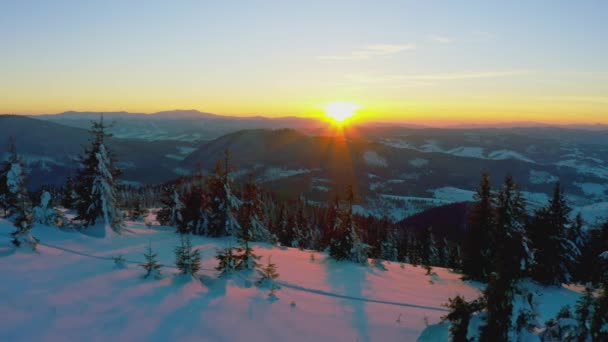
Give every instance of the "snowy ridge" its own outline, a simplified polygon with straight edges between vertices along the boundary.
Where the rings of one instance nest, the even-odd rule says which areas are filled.
[[[505,149],[491,151],[486,155],[484,152],[484,148],[476,146],[461,146],[446,150],[442,148],[436,140],[427,140],[426,143],[418,147],[406,141],[395,139],[381,139],[379,142],[385,145],[396,148],[413,150],[426,153],[442,153],[460,157],[493,160],[504,160],[513,159],[523,161],[529,163],[536,163],[535,161],[518,152]]]

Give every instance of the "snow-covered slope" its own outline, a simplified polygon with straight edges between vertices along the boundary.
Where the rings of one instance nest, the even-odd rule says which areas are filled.
[[[228,240],[193,237],[193,244],[202,251],[203,263],[200,279],[184,279],[173,266],[173,249],[180,237],[171,229],[156,226],[150,230],[140,223],[129,223],[130,234],[102,239],[39,225],[32,232],[42,240],[37,253],[15,251],[9,244],[8,233],[13,229],[9,222],[0,219],[0,303],[0,340],[21,341],[49,341],[61,339],[103,341],[241,341],[414,341],[428,324],[436,324],[445,313],[441,304],[457,294],[473,299],[479,294],[478,285],[461,282],[460,275],[444,269],[435,269],[437,276],[426,276],[424,270],[410,265],[388,264],[387,270],[331,261],[324,254],[262,245],[255,245],[256,252],[263,256],[263,263],[270,257],[277,264],[282,287],[277,293],[279,300],[268,300],[268,291],[252,285],[253,278],[234,276],[228,279],[218,278],[214,256],[217,249],[227,244]],[[142,253],[150,241],[164,266],[162,280],[143,280],[142,271],[136,264],[143,261]],[[126,269],[115,269],[112,257],[122,255],[127,261]]]

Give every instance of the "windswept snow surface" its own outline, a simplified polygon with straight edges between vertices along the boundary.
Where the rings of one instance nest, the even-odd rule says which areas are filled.
[[[8,221],[0,220],[0,334],[1,341],[49,341],[69,339],[76,341],[243,341],[414,341],[425,327],[425,318],[433,325],[446,313],[441,304],[458,293],[472,300],[480,293],[477,288],[460,280],[460,275],[444,269],[435,269],[437,277],[424,276],[425,270],[407,265],[387,264],[387,270],[328,260],[325,254],[315,252],[315,260],[311,262],[311,252],[280,248],[262,244],[255,246],[256,252],[263,256],[262,263],[270,256],[277,265],[282,287],[277,294],[279,301],[268,300],[268,291],[252,285],[252,281],[240,276],[222,279],[214,269],[216,249],[226,245],[229,240],[192,237],[193,245],[201,250],[204,270],[200,272],[200,279],[186,279],[173,268],[173,249],[180,239],[172,228],[155,227],[150,230],[140,223],[128,222],[129,233],[108,238],[97,238],[44,226],[36,226],[32,233],[41,240],[37,253],[16,250],[10,246],[8,235],[14,228]],[[160,280],[142,280],[143,270],[135,265],[144,260],[142,254],[150,241],[161,263],[170,266],[162,269],[164,278]],[[125,269],[115,269],[112,257],[121,255],[128,261]]]

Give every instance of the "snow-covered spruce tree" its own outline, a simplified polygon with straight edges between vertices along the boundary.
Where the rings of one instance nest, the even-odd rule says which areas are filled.
[[[10,137],[7,145],[8,159],[4,161],[0,170],[0,207],[2,215],[0,217],[9,217],[15,208],[15,195],[11,189],[9,177],[10,172],[17,169],[22,170],[24,169],[24,165],[19,158],[16,150],[16,146],[14,138]],[[12,190],[14,190],[13,186]]]
[[[33,212],[34,217],[36,222],[46,225],[60,227],[64,226],[67,220],[63,214],[58,210],[52,207],[52,197],[49,191],[43,191],[40,198],[40,202],[38,206],[34,207]]]
[[[423,247],[423,257],[422,264],[430,266],[441,266],[440,252],[436,238],[432,227],[428,227],[425,232],[422,245]]]
[[[491,190],[489,174],[484,173],[475,197],[476,203],[474,204],[469,217],[469,221],[464,243],[462,264],[463,272],[467,277],[477,280],[487,280],[489,275],[492,271],[492,262],[494,258],[493,253],[492,242],[490,238],[495,225],[495,220],[494,197]]]
[[[161,278],[161,274],[160,270],[162,266],[157,260],[157,253],[153,253],[151,246],[151,242],[150,242],[144,255],[146,262],[139,265],[141,267],[146,271],[144,278],[152,277],[157,279]]]
[[[608,222],[596,227],[592,227],[586,231],[586,236],[584,240],[580,262],[578,263],[577,278],[578,282],[589,282],[597,286],[601,286],[604,282],[608,281],[608,262],[598,262],[598,255],[602,255],[606,251],[608,251]]]
[[[209,216],[206,211],[207,203],[207,196],[201,186],[192,186],[183,197],[183,207],[180,212],[181,218],[181,223],[177,225],[177,231],[182,234],[186,234],[190,233],[192,234],[207,235]]]
[[[276,291],[280,289],[280,285],[276,281],[279,276],[277,269],[276,264],[271,262],[271,257],[269,257],[267,264],[259,269],[260,277],[257,284],[262,287],[266,288],[270,290],[269,296],[276,299]]]
[[[265,234],[267,237],[267,230],[262,224],[258,216],[260,209],[256,203],[258,199],[257,188],[253,183],[249,183],[246,187],[245,192],[244,201],[240,208],[239,214],[241,223],[237,235],[240,246],[237,249],[237,263],[235,269],[253,270],[259,266],[257,262],[260,257],[256,255],[250,245],[253,240],[255,234]]]
[[[176,259],[175,262],[176,266],[182,274],[194,276],[200,269],[200,264],[201,258],[200,251],[192,247],[191,241],[189,235],[181,235],[181,244],[175,248],[175,255]]]
[[[547,206],[537,211],[528,229],[535,255],[535,266],[532,273],[532,277],[541,283],[548,285],[559,285],[572,279],[571,274],[580,255],[580,252],[575,242],[570,239],[573,222],[569,219],[571,209],[566,202],[564,195],[559,183],[555,186],[553,197]]]
[[[76,191],[76,181],[72,176],[68,176],[65,184],[62,190],[61,200],[61,204],[64,208],[69,209],[74,209],[78,200],[78,195]]]
[[[509,341],[515,330],[514,322],[513,303],[515,296],[516,281],[524,275],[532,263],[533,259],[523,227],[525,205],[512,177],[507,175],[504,184],[497,197],[496,212],[496,224],[492,232],[491,240],[494,244],[495,254],[493,262],[495,271],[492,275],[489,283],[484,292],[484,296],[487,307],[486,323],[481,329],[480,342],[489,341]]]
[[[511,176],[506,176],[505,182],[496,199],[496,224],[490,239],[493,243],[494,255],[494,268],[499,274],[503,282],[508,283],[526,274],[533,264],[534,260],[534,256],[527,236],[524,229],[525,211],[525,203],[517,187],[515,182]]]
[[[384,239],[380,243],[380,258],[384,260],[391,261],[397,261],[399,257],[399,254],[397,246],[397,239],[395,230],[388,226]]]
[[[590,333],[592,341],[608,341],[608,283],[605,283],[602,289],[598,298],[596,298],[595,303],[593,310],[593,315],[590,326]]]
[[[274,229],[274,233],[277,237],[279,242],[282,246],[288,246],[292,240],[290,233],[289,224],[289,213],[287,208],[284,203],[281,203],[278,212],[274,225],[273,224]]]
[[[448,308],[450,312],[446,316],[442,317],[442,321],[450,321],[450,326],[449,331],[452,342],[468,342],[468,331],[469,323],[473,314],[480,311],[485,307],[485,303],[483,297],[480,298],[471,302],[467,302],[462,296],[457,296],[453,298],[449,298],[448,303],[443,305],[444,307]]]
[[[16,229],[11,235],[13,244],[17,247],[24,246],[28,246],[34,250],[39,240],[32,236],[31,231],[34,220],[31,200],[27,190],[27,178],[25,166],[20,159],[17,153],[15,144],[13,138],[9,142],[9,159],[5,164],[0,175],[0,180],[3,184],[2,189],[6,205],[5,209],[6,215],[13,222]]]
[[[90,132],[93,137],[90,147],[86,149],[80,160],[81,165],[77,178],[77,187],[78,201],[76,206],[77,212],[76,220],[80,221],[86,226],[93,226],[101,219],[105,225],[120,233],[124,227],[124,215],[117,205],[116,192],[116,182],[121,172],[114,165],[114,160],[113,156],[106,147],[106,139],[111,136],[106,131],[107,127],[104,123],[102,116],[98,122],[93,122]]]
[[[142,202],[138,195],[136,195],[134,201],[133,205],[130,212],[130,219],[136,221],[143,219],[147,213],[147,210],[142,206]]]
[[[215,257],[218,261],[218,266],[216,266],[216,270],[220,272],[220,276],[222,276],[230,274],[237,270],[237,266],[240,262],[240,258],[234,252],[234,248],[229,245],[228,246],[218,251]]]
[[[181,200],[180,195],[178,191],[177,186],[168,186],[163,189],[163,194],[161,199],[162,207],[157,216],[158,221],[161,225],[177,227],[181,225],[183,221],[181,210],[185,207]]]
[[[210,200],[209,234],[216,237],[230,235],[235,235],[239,229],[236,214],[241,202],[233,193],[231,185],[229,163],[229,152],[226,150],[225,155],[224,165],[218,160],[208,182],[208,188]]]
[[[352,186],[349,186],[347,192],[347,208],[344,213],[340,226],[334,234],[329,253],[331,257],[337,260],[347,260],[362,264],[366,264],[368,260],[368,252],[369,246],[361,241],[358,234],[358,230],[355,222],[355,218],[353,214],[354,194]]]
[[[289,226],[291,239],[290,246],[302,249],[308,248],[311,243],[311,229],[307,218],[305,214],[305,201],[300,197],[295,204],[296,210],[292,212],[292,217],[290,217]]]
[[[494,273],[484,292],[484,298],[486,305],[486,311],[485,325],[481,327],[479,339],[480,342],[505,342],[510,341],[510,333],[513,327],[512,325],[514,288],[513,280]]]
[[[238,210],[238,221],[240,226],[241,232],[246,232],[251,241],[260,241],[269,242],[275,239],[274,238],[267,227],[267,221],[264,215],[265,213],[260,191],[258,187],[254,182],[253,177],[250,177],[249,181],[244,186],[241,205]]]

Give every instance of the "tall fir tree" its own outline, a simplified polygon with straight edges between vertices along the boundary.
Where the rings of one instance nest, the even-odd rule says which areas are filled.
[[[581,282],[589,282],[597,286],[601,286],[604,282],[608,281],[608,262],[599,262],[602,261],[598,257],[608,250],[608,222],[596,227],[591,227],[586,233],[580,260],[578,264],[576,275],[577,280]]]
[[[330,246],[330,256],[337,260],[347,260],[358,263],[363,264],[367,263],[369,246],[362,242],[359,237],[358,228],[357,228],[353,211],[354,199],[354,192],[352,186],[349,186],[347,190],[346,202],[347,206],[342,218],[341,223],[333,238],[333,240]]]
[[[68,176],[62,192],[61,199],[61,204],[64,208],[69,209],[74,209],[78,200],[78,195],[76,191],[76,181],[72,176]]]
[[[274,225],[275,233],[277,236],[279,243],[283,246],[290,246],[291,240],[292,242],[291,236],[291,232],[289,224],[290,224],[290,215],[287,206],[283,203],[281,203],[278,212]]]
[[[84,155],[80,160],[81,165],[77,178],[77,187],[78,201],[76,205],[77,213],[76,219],[86,226],[94,225],[101,219],[105,225],[120,233],[124,228],[124,216],[117,204],[116,182],[121,173],[115,166],[113,154],[106,147],[106,140],[112,135],[106,132],[107,127],[102,116],[99,121],[93,122],[90,132],[93,137],[90,147],[86,149]]]
[[[531,248],[530,243],[525,231],[525,202],[522,197],[513,178],[510,175],[505,178],[505,182],[496,199],[496,224],[490,240],[495,251],[493,260],[495,271],[499,273],[500,277],[507,280],[516,279],[527,274],[534,261],[534,256]]]
[[[208,184],[210,203],[209,234],[212,236],[219,236],[234,235],[238,233],[239,228],[238,221],[236,217],[241,202],[232,191],[229,162],[230,158],[229,152],[225,150],[224,163],[218,161],[210,177]]]
[[[267,227],[267,221],[265,217],[264,205],[261,198],[261,191],[255,183],[252,175],[249,180],[244,186],[242,198],[242,203],[238,210],[238,219],[241,231],[245,231],[251,241],[260,241],[269,242],[275,240]]]
[[[473,206],[469,218],[468,229],[465,238],[463,252],[462,269],[465,274],[472,279],[479,280],[486,280],[492,271],[493,251],[490,238],[495,225],[495,216],[494,199],[491,188],[489,175],[485,172],[482,176],[479,187],[475,196],[476,202]]]
[[[180,194],[177,186],[166,186],[163,190],[161,201],[162,203],[162,207],[158,213],[157,219],[159,223],[163,225],[176,227],[181,226],[183,222],[182,211],[184,207]]]
[[[180,221],[177,227],[177,231],[182,234],[189,234],[208,235],[209,217],[207,212],[208,202],[207,194],[206,194],[201,186],[192,186],[183,196],[183,205],[180,211]]]
[[[553,196],[548,205],[548,206],[537,211],[528,229],[534,249],[535,255],[535,266],[531,276],[536,280],[547,285],[559,285],[565,282],[571,281],[571,271],[574,271],[574,266],[579,258],[580,252],[575,242],[571,240],[573,223],[570,219],[571,208],[567,204],[559,182],[555,186]],[[575,226],[574,229],[580,229]]]
[[[513,303],[514,293],[514,280],[500,274],[494,273],[484,292],[484,300],[486,307],[485,325],[481,326],[479,340],[481,342],[506,342],[511,341],[510,334],[512,330]]]
[[[35,250],[39,240],[30,233],[33,226],[34,220],[32,204],[27,188],[27,178],[26,169],[24,164],[17,153],[15,142],[12,138],[9,143],[9,158],[0,175],[0,181],[4,184],[3,189],[5,195],[7,207],[5,209],[8,213],[8,218],[12,220],[17,230],[11,233],[12,238],[12,242],[16,247],[27,246]]]
[[[327,212],[324,220],[321,244],[325,250],[325,248],[330,248],[333,243],[335,239],[337,239],[340,232],[340,228],[342,224],[343,212],[339,196],[335,196],[335,198],[329,203]]]

